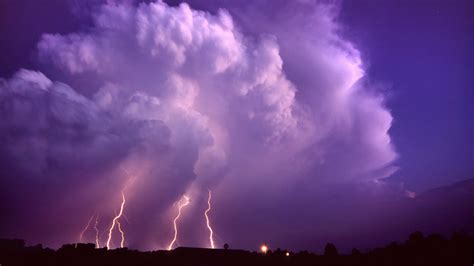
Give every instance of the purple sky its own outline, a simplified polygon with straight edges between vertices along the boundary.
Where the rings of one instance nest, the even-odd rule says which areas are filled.
[[[3,218],[0,237],[17,237],[54,247],[75,241],[91,216],[99,215],[100,242],[105,243],[108,228],[120,205],[122,190],[126,196],[125,215],[120,221],[125,231],[127,247],[143,249],[162,249],[167,247],[173,235],[172,223],[178,202],[185,193],[192,199],[179,220],[178,245],[209,247],[209,239],[204,217],[207,206],[207,189],[213,190],[213,208],[210,215],[218,247],[228,242],[231,247],[253,249],[263,241],[282,248],[318,250],[329,240],[346,249],[355,246],[364,247],[404,238],[411,230],[444,231],[472,228],[462,214],[457,222],[445,221],[429,224],[416,210],[412,194],[472,177],[474,161],[473,151],[472,64],[468,61],[473,21],[468,12],[473,6],[467,1],[454,4],[430,1],[361,2],[267,1],[192,1],[188,2],[78,1],[52,1],[47,5],[32,1],[5,1],[0,4],[0,57],[1,147],[0,212]],[[90,229],[85,236],[86,242],[95,240]],[[113,247],[120,241],[115,231]]]

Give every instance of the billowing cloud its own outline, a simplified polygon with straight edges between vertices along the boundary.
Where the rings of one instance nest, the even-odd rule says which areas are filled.
[[[18,211],[12,217],[6,232],[55,245],[76,240],[79,231],[92,214],[100,212],[104,229],[118,207],[119,194],[131,176],[136,179],[127,189],[128,202],[126,206],[128,246],[140,248],[165,248],[171,236],[170,218],[176,201],[186,192],[195,196],[182,228],[192,236],[181,238],[181,244],[207,245],[201,212],[208,187],[215,191],[216,207],[213,214],[219,243],[229,241],[241,247],[249,247],[264,238],[282,243],[281,238],[296,238],[306,230],[316,233],[331,226],[330,218],[318,230],[310,227],[320,218],[318,212],[330,215],[322,203],[334,186],[356,184],[386,177],[394,171],[394,161],[397,156],[389,136],[392,117],[384,104],[384,97],[366,85],[361,56],[355,47],[339,35],[333,7],[311,2],[263,2],[257,7],[229,5],[215,12],[199,11],[184,3],[173,7],[158,1],[138,4],[103,4],[93,15],[93,26],[80,32],[63,35],[44,34],[38,44],[39,57],[45,68],[51,66],[74,88],[36,71],[22,70],[0,83],[2,163],[5,168],[2,190],[16,189],[5,196],[7,202],[18,201]],[[32,220],[24,218],[34,214],[41,229],[30,229]],[[264,15],[265,8],[272,8],[275,17]],[[65,224],[61,231],[54,228],[58,223]],[[316,202],[314,209],[303,208]],[[259,233],[244,234],[244,229]],[[294,247],[302,244],[288,240]],[[20,194],[31,193],[26,199]],[[299,221],[288,217],[303,217]],[[296,224],[300,229],[290,230]]]

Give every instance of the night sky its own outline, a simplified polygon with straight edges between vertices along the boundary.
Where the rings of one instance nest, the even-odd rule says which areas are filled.
[[[174,246],[211,247],[205,216],[210,189],[212,208],[207,212],[216,248],[228,243],[232,248],[256,249],[264,241],[272,247],[317,251],[329,240],[345,251],[353,247],[367,248],[405,238],[413,230],[449,234],[456,230],[474,231],[473,181],[454,183],[474,177],[474,124],[473,59],[474,6],[471,1],[229,1],[110,1],[90,0],[0,1],[0,106],[0,238],[22,238],[31,244],[41,243],[55,248],[65,243],[95,241],[95,224],[100,247],[106,245],[111,227],[110,248],[120,246],[119,222],[124,232],[126,246],[143,250],[167,249],[174,235],[173,221],[187,196],[190,200],[177,220],[178,235]],[[126,200],[121,217],[122,194]]]

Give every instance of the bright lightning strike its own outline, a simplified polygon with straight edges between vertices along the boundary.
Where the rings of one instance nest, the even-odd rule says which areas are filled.
[[[108,250],[109,248],[110,250],[110,241],[111,243],[113,229],[114,229],[116,224],[118,223],[118,219],[122,216],[126,200],[123,191],[122,192],[122,201],[119,214],[118,214],[115,216],[109,229],[108,239],[106,245]],[[122,238],[122,243],[124,240],[122,236]]]
[[[99,215],[97,214],[95,223],[94,228],[94,229],[96,233],[95,239],[96,241],[96,248],[100,248],[99,232],[98,227]]]
[[[117,220],[118,229],[121,234],[121,240],[120,247],[122,248],[124,247],[125,235],[121,227],[121,223],[118,221]]]
[[[188,205],[190,201],[188,197],[185,195],[183,196],[184,202],[183,204],[181,199],[178,204],[178,213],[176,217],[175,217],[173,221],[174,229],[174,237],[170,244],[168,248],[168,250],[171,250],[177,238],[178,233],[177,226],[177,222],[181,214],[181,212],[182,208]]]
[[[208,214],[211,209],[211,196],[212,198],[211,190],[208,190],[208,199],[207,204],[208,202],[208,207],[205,212],[204,215],[205,215],[207,227],[209,231],[209,238],[212,250],[213,249],[215,248],[213,237],[213,231],[210,225],[210,223],[209,219]]]

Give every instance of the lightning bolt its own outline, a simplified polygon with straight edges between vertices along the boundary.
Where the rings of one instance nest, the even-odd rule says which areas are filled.
[[[122,229],[121,224],[119,220],[123,217],[127,220],[127,218],[123,213],[126,200],[124,191],[134,182],[136,177],[132,176],[133,177],[129,178],[121,192],[122,196],[122,202],[120,208],[120,212],[115,216],[109,229],[108,238],[106,244],[107,249],[110,249],[110,245],[112,237],[112,234],[115,227],[117,224],[117,228],[121,235],[121,240],[120,247],[123,248],[124,246],[125,238],[125,234],[123,230]],[[130,176],[131,175],[129,171],[123,167],[120,168],[126,173],[126,174]],[[98,244],[98,237],[96,237],[97,242]]]
[[[96,248],[100,248],[99,233],[98,227],[99,215],[97,214],[95,223],[94,228],[94,229],[96,233],[96,238],[95,236],[96,244]]]
[[[119,213],[115,216],[109,229],[108,237],[106,245],[108,250],[109,248],[110,250],[110,244],[112,237],[112,233],[115,227],[118,222],[119,218],[122,216],[124,208],[126,201],[124,192],[123,191],[121,192],[122,196],[122,201]],[[122,234],[122,241],[123,243],[124,239],[123,235]],[[121,232],[122,233],[124,232],[120,230]]]
[[[125,235],[121,227],[121,223],[118,221],[117,220],[118,229],[121,234],[121,240],[120,247],[122,248],[124,247]]]
[[[82,243],[83,241],[83,236],[85,232],[86,232],[89,227],[92,220],[94,216],[94,214],[88,221],[87,225],[84,228],[80,233],[79,238],[79,242]]]
[[[207,204],[208,202],[208,207],[204,213],[206,220],[207,227],[209,231],[209,238],[212,250],[213,249],[215,248],[213,237],[213,231],[210,225],[210,223],[209,219],[208,214],[211,209],[211,201],[212,195],[211,190],[208,189],[208,199]]]
[[[182,208],[188,205],[190,201],[189,202],[189,198],[185,195],[183,196],[184,202],[183,204],[181,199],[178,204],[178,213],[176,217],[175,217],[173,221],[174,229],[174,237],[170,244],[168,248],[168,250],[171,250],[173,246],[176,241],[178,233],[177,224],[177,222],[181,214],[181,212]]]

